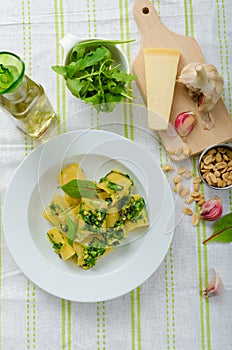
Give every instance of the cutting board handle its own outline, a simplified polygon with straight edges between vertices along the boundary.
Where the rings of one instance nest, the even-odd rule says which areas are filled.
[[[141,36],[141,47],[154,47],[154,40],[156,43],[156,47],[167,47],[166,39],[168,36],[168,47],[174,49],[178,47],[181,41],[185,47],[186,44],[190,48],[190,57],[197,49],[197,55],[202,56],[200,62],[203,58],[200,49],[194,38],[175,33],[166,27],[159,18],[157,13],[152,3],[148,0],[136,0],[136,1],[133,7],[133,14],[137,24],[140,30]],[[191,49],[192,45],[192,51]]]
[[[144,36],[143,38],[143,33],[146,34],[146,38],[150,36],[154,35],[157,30],[160,34],[160,30],[165,36],[165,31],[167,36],[167,32],[170,33],[170,30],[163,24],[159,18],[155,9],[151,2],[147,0],[137,0],[134,5],[133,7],[133,11],[134,17],[139,27],[143,42]]]

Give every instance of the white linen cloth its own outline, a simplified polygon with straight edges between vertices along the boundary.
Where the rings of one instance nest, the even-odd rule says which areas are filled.
[[[149,279],[136,289],[113,300],[91,303],[71,302],[51,295],[34,285],[18,268],[6,246],[3,229],[0,238],[0,291],[1,295],[0,308],[0,350],[23,350],[27,349],[50,350],[184,350],[232,350],[232,268],[232,244],[218,244],[203,246],[201,242],[211,233],[212,225],[201,223],[196,227],[192,227],[190,218],[180,214],[184,203],[176,198],[177,224],[175,230],[173,241],[167,254],[160,266]],[[26,64],[26,73],[43,86],[59,117],[58,133],[64,132],[75,127],[79,129],[91,127],[113,131],[139,142],[152,152],[161,165],[168,162],[166,154],[152,133],[147,129],[144,103],[135,81],[133,84],[134,106],[121,106],[116,109],[120,112],[98,118],[92,109],[90,117],[86,110],[86,106],[71,95],[65,86],[63,80],[52,71],[51,66],[63,62],[63,53],[58,41],[66,34],[71,33],[81,38],[96,37],[114,39],[137,39],[133,44],[122,46],[131,64],[140,47],[140,34],[132,13],[134,1],[130,0],[107,1],[103,0],[40,0],[13,0],[9,1],[1,0],[0,33],[1,39],[0,50],[14,52],[23,58]],[[231,91],[232,69],[232,31],[231,26],[232,4],[230,0],[156,0],[152,2],[164,24],[171,30],[184,35],[194,36],[199,44],[207,62],[215,64],[223,76],[225,85],[223,97],[230,114],[232,113],[232,95]],[[1,208],[3,204],[5,194],[16,168],[38,144],[18,130],[9,119],[1,114],[0,125],[0,168]],[[225,284],[220,296],[208,300],[202,298],[202,291],[214,275],[211,270],[214,266]],[[224,214],[230,212],[232,205],[231,190],[222,192]],[[216,192],[204,187],[206,199],[212,197]],[[195,166],[192,159],[188,167]],[[172,174],[169,179],[172,188]]]

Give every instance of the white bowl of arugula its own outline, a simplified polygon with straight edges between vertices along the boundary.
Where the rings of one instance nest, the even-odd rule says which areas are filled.
[[[74,96],[82,100],[86,103],[92,104],[95,109],[100,112],[111,112],[117,104],[126,99],[132,99],[131,90],[127,85],[135,79],[135,75],[130,74],[129,64],[126,56],[122,50],[116,45],[130,42],[134,40],[124,41],[100,39],[97,38],[78,41],[78,39],[69,33],[60,42],[65,51],[65,57],[63,66],[52,66],[53,70],[64,77],[67,87]]]

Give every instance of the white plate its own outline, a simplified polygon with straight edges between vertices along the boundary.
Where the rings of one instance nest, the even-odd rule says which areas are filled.
[[[141,146],[121,136],[110,132],[90,130],[86,131],[73,131],[54,137],[34,150],[21,164],[17,170],[8,189],[4,203],[3,214],[4,231],[7,244],[14,259],[26,276],[38,286],[52,294],[65,299],[83,302],[89,302],[100,301],[115,298],[128,292],[140,285],[157,269],[167,252],[172,239],[174,228],[174,204],[172,195],[169,185],[158,164],[149,152]],[[118,168],[132,177],[135,183],[135,189],[145,198],[150,222],[149,230],[143,234],[130,234],[132,242],[125,244],[99,260],[94,268],[84,271],[72,262],[64,262],[54,253],[45,233],[52,227],[42,216],[43,208],[48,205],[54,193],[59,193],[57,186],[57,175],[61,168],[73,161],[79,162],[88,179],[93,179],[97,180],[113,168]]]

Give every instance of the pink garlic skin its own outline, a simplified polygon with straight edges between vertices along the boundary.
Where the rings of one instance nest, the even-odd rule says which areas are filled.
[[[215,197],[205,202],[201,207],[200,213],[200,218],[205,220],[212,221],[217,220],[222,214],[223,209],[222,206],[222,202],[220,198],[219,197]]]
[[[214,278],[209,284],[203,292],[203,297],[207,298],[216,296],[220,294],[222,290],[223,285],[220,277],[215,270],[215,276]]]
[[[175,120],[175,128],[177,132],[181,137],[185,137],[189,135],[192,131],[196,124],[196,116],[194,112],[190,111],[186,112],[183,112],[177,115],[176,119]]]

